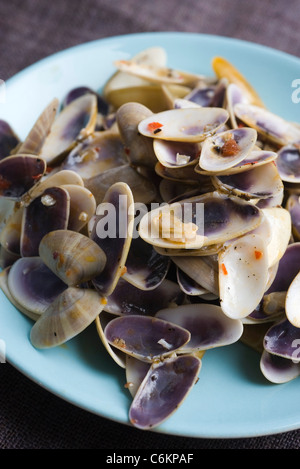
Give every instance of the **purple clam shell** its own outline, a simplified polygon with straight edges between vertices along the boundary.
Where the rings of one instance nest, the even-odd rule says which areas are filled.
[[[300,178],[300,150],[299,146],[291,145],[287,145],[278,152],[278,156],[276,162],[278,171],[283,180],[285,180],[287,176],[290,183],[295,178],[295,182],[299,182]]]
[[[2,159],[0,162],[0,196],[2,196],[13,199],[20,199],[43,175],[46,169],[46,164],[44,160],[38,157],[26,155],[15,155]]]
[[[190,333],[186,329],[164,320],[148,316],[134,315],[128,315],[115,318],[106,325],[104,332],[106,339],[111,345],[134,357],[147,362],[152,362],[170,354],[174,351],[180,348],[190,340]]]
[[[166,256],[160,255],[150,244],[145,242],[140,236],[132,239],[130,248],[126,262],[126,274],[124,274],[124,278],[131,283],[144,289],[155,289],[164,279],[168,272],[170,264],[170,259]]]
[[[89,87],[85,86],[80,86],[70,90],[66,95],[62,103],[62,109],[76,99],[86,94],[92,94],[96,96],[97,98],[97,102],[98,112],[104,115],[108,115],[109,106],[108,104],[101,95],[94,90]]]
[[[10,126],[6,121],[2,120],[0,120],[0,160],[10,155],[11,151],[18,145],[19,141],[19,139],[15,134]]]
[[[108,296],[105,308],[106,311],[116,315],[140,315],[153,316],[159,309],[168,307],[170,303],[181,304],[185,297],[178,284],[167,279],[165,279],[153,290],[142,290],[132,285],[122,278],[120,278],[117,285],[112,294]]]
[[[270,353],[278,356],[296,361],[300,361],[299,351],[300,339],[300,329],[294,326],[286,319],[284,319],[270,327],[270,328],[265,335],[263,344],[266,351]]]
[[[159,425],[176,410],[193,387],[198,377],[201,366],[201,362],[198,358],[188,355],[168,359],[158,364],[152,365],[136,394],[130,407],[129,416],[131,423],[136,427],[142,429],[150,429]]]
[[[42,195],[39,196],[31,202],[24,212],[23,227],[21,235],[21,255],[25,257],[39,256],[39,245],[42,238],[51,231],[63,229],[67,229],[69,214],[69,195],[65,189],[58,187],[53,187],[45,190]],[[51,201],[52,201],[50,205],[43,203],[45,197],[50,197]]]
[[[67,288],[67,285],[58,278],[43,262],[40,257],[23,257],[16,261],[10,268],[8,279],[8,285],[10,290],[16,301],[30,311],[42,313],[54,300],[63,291]]]
[[[285,358],[263,351],[260,362],[260,367],[263,374],[269,381],[276,384],[283,383],[290,381],[294,379],[300,375],[300,364],[290,359]]]

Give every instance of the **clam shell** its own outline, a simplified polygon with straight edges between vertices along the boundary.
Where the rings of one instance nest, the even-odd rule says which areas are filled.
[[[248,200],[253,199],[263,199],[277,196],[282,193],[283,187],[282,181],[276,167],[273,163],[269,163],[259,166],[255,166],[251,169],[237,174],[212,176],[212,182],[217,189],[227,192],[227,193],[242,197]]]
[[[201,286],[184,272],[179,268],[177,266],[176,270],[177,282],[183,292],[187,295],[192,296],[196,296],[205,295],[210,292],[209,291]]]
[[[248,104],[239,103],[234,106],[234,111],[237,117],[247,125],[257,130],[257,132],[276,144],[283,146],[300,140],[300,129],[277,115],[267,110],[260,107]]]
[[[229,83],[233,83],[237,85],[242,91],[246,98],[249,102],[258,106],[264,106],[262,101],[253,87],[243,74],[230,62],[223,57],[218,56],[213,58],[212,63],[212,67],[214,71],[219,79],[223,78],[227,79]]]
[[[46,139],[50,131],[58,111],[59,105],[59,100],[55,97],[46,107],[39,116],[23,142],[21,144],[18,150],[19,153],[26,154],[26,153],[35,155],[39,155]]]
[[[107,262],[101,274],[97,276],[93,279],[93,285],[102,295],[107,296],[111,294],[116,286],[120,277],[124,271],[133,233],[134,209],[134,199],[130,188],[127,184],[119,182],[112,185],[106,193],[102,204],[98,206],[94,225],[90,237],[104,252],[109,262]]]
[[[288,144],[286,145],[278,151],[278,156],[276,161],[279,174],[283,181],[290,182],[295,184],[300,182],[300,149],[299,145]]]
[[[103,298],[94,290],[81,288],[69,287],[62,292],[38,319],[33,326],[30,333],[30,339],[33,346],[37,348],[50,348],[64,343],[76,336],[88,327],[102,311],[104,304]]]
[[[267,380],[275,384],[280,384],[288,382],[296,378],[300,375],[300,367],[299,363],[294,363],[292,360],[277,356],[264,351],[262,354],[260,362],[260,368],[263,374]]]
[[[158,160],[162,165],[166,167],[171,168],[183,167],[189,165],[194,164],[195,161],[198,161],[201,150],[201,147],[199,143],[181,142],[163,141],[165,140],[154,139],[153,146],[154,152]]]
[[[257,137],[257,132],[253,129],[245,127],[219,133],[206,139],[203,144],[201,153],[200,155],[199,164],[201,168],[210,171],[221,172],[238,164],[253,150]],[[233,155],[229,148],[229,154],[225,153],[225,150],[229,143],[234,141],[237,146],[233,153]]]
[[[60,186],[68,192],[70,199],[70,207],[68,225],[69,230],[77,231],[81,231],[88,223],[95,213],[97,205],[95,198],[91,191],[86,188],[79,185],[73,184],[68,184]]]
[[[129,283],[122,278],[120,278],[114,290],[107,298],[107,302],[104,308],[105,311],[118,316],[125,315],[142,315],[153,316],[159,309],[182,303],[185,297],[178,284],[168,279],[164,279],[154,290],[142,290]]]
[[[201,256],[197,257],[189,256],[176,256],[171,258],[175,265],[180,269],[200,286],[206,290],[207,290],[219,297],[218,270],[218,264],[217,260],[214,256],[210,256]]]
[[[295,241],[299,241],[300,239],[300,206],[299,195],[295,194],[292,194],[288,196],[285,207],[288,211],[290,215],[291,219],[292,227],[292,233],[295,240]]]
[[[295,327],[300,328],[300,319],[299,306],[299,302],[300,294],[299,296],[300,288],[300,267],[299,272],[295,277],[291,283],[289,287],[287,292],[285,306],[286,316],[290,323]]]
[[[219,283],[221,308],[226,315],[232,318],[241,319],[248,316],[254,310],[261,300],[265,291],[268,278],[268,259],[266,245],[262,237],[254,234],[249,234],[243,236],[232,242],[229,242],[225,249],[219,253]]]
[[[166,359],[163,362],[152,364],[150,369],[136,393],[130,408],[129,417],[132,424],[139,429],[152,429],[159,425],[173,413],[185,399],[196,383],[202,364],[200,359],[191,355],[183,355],[183,356]]]
[[[76,143],[79,140],[86,137],[94,131],[97,117],[97,97],[91,94],[86,94],[73,101],[58,114],[42,147],[40,153],[47,163],[53,164],[58,162]]]
[[[104,330],[105,337],[111,345],[136,358],[149,363],[162,359],[180,348],[190,340],[190,333],[185,329],[167,321],[152,317],[142,315],[128,315],[112,319],[106,326]]]
[[[39,245],[39,255],[44,262],[52,272],[56,274],[63,282],[69,286],[75,286],[88,281],[101,274],[107,262],[106,256],[101,248],[92,240],[88,237],[84,235],[74,231],[64,229],[49,232],[43,237]]]
[[[16,134],[12,128],[9,124],[9,123],[4,120],[0,119],[0,160],[10,155],[13,150],[19,145],[20,141],[19,137]]]
[[[102,312],[95,318],[95,323],[97,332],[100,338],[102,343],[109,354],[116,364],[122,368],[126,368],[126,354],[122,351],[117,349],[109,344],[104,334],[104,330],[106,325],[115,317],[104,311],[100,311]]]
[[[291,324],[287,318],[286,318],[272,325],[268,330],[265,335],[263,343],[265,351],[271,354],[288,359],[292,360],[297,363],[300,359],[299,354],[299,328]]]
[[[147,363],[135,358],[127,354],[126,355],[126,385],[132,397],[134,397],[138,389],[145,377],[151,365]]]
[[[216,305],[199,303],[200,304],[189,304],[178,306],[175,308],[162,309],[156,313],[155,317],[174,323],[188,330],[191,334],[191,338],[189,342],[180,349],[179,353],[192,353],[197,350],[206,350],[218,347],[229,345],[238,341],[242,335],[243,329],[242,322],[238,319],[232,319],[224,315],[221,307]]]
[[[138,129],[141,134],[149,137],[182,142],[198,142],[203,141],[206,137],[215,132],[228,120],[228,114],[226,110],[219,108],[187,108],[185,109],[175,109],[159,112],[143,120],[138,124]]]
[[[18,154],[6,157],[0,161],[0,196],[6,197],[13,200],[18,200],[41,179],[45,172],[46,168],[46,163],[44,159],[33,155],[25,154]]]
[[[60,169],[76,171],[84,181],[93,177],[98,174],[111,168],[116,167],[127,162],[124,145],[120,138],[119,134],[110,130],[100,131],[94,133],[75,146],[64,160]]]
[[[44,313],[53,302],[67,287],[47,266],[40,257],[24,257],[17,260],[10,268],[8,276],[8,287],[10,292],[16,303],[29,313],[39,316]]]
[[[140,222],[139,229],[140,236],[146,241],[160,248],[181,249],[198,249],[205,246],[218,244],[242,235],[255,228],[259,225],[262,220],[262,215],[259,210],[252,204],[234,196],[225,196],[216,192],[213,192],[196,197],[188,198],[172,204],[165,204],[152,210],[143,216]],[[189,228],[194,228],[192,233]]]
[[[38,255],[39,245],[44,235],[51,231],[62,229],[66,229],[68,225],[70,204],[70,198],[68,192],[64,189],[60,187],[53,187],[47,189],[38,197],[33,200],[24,210],[22,224],[20,243],[20,252],[23,257],[30,257]]]

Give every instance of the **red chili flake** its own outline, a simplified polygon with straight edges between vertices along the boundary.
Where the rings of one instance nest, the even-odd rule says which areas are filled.
[[[154,131],[161,128],[164,125],[158,122],[152,122],[148,124],[147,129],[150,131]]]
[[[260,259],[263,255],[263,253],[261,251],[255,250],[255,257],[257,260]]]
[[[56,260],[59,255],[60,254],[56,251],[54,251],[52,255],[53,259]]]
[[[228,275],[228,272],[224,263],[222,263],[221,266],[222,271],[224,275]]]

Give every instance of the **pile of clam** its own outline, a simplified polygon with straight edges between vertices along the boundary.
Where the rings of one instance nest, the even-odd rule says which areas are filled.
[[[206,350],[242,341],[261,352],[261,371],[269,381],[276,383],[289,381],[300,374],[300,367],[297,349],[300,336],[300,313],[298,307],[300,276],[300,204],[300,126],[270,112],[252,87],[235,67],[220,56],[212,60],[213,77],[169,68],[165,49],[154,47],[141,52],[131,59],[115,62],[116,71],[100,92],[84,86],[71,90],[60,103],[56,98],[43,110],[25,139],[21,141],[9,123],[0,120],[0,228],[1,288],[18,310],[33,321],[30,337],[32,345],[40,350],[66,343],[93,323],[107,352],[107,360],[113,360],[125,370],[125,386],[133,396],[128,419],[138,428],[149,429],[159,425],[175,411],[197,382]]]

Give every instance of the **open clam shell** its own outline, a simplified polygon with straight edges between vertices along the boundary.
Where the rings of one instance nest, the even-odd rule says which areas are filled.
[[[131,356],[126,353],[126,384],[125,386],[129,391],[132,397],[134,397],[137,391],[145,377],[150,368],[151,364],[142,361]]]
[[[33,200],[24,210],[22,224],[20,243],[20,252],[23,257],[27,256],[28,257],[37,256],[40,242],[45,234],[51,231],[62,229],[67,229],[69,217],[70,199],[68,192],[64,189],[60,187],[53,187],[47,189],[38,197]]]
[[[201,168],[210,171],[221,172],[238,164],[254,149],[257,137],[257,132],[253,129],[245,127],[225,131],[208,138],[204,141],[200,155],[199,164]]]
[[[107,302],[104,308],[105,311],[118,316],[125,315],[142,315],[153,316],[161,307],[165,308],[183,303],[185,296],[177,283],[165,278],[154,290],[142,290],[131,284],[122,278],[120,278],[114,290],[107,298]]]
[[[14,200],[18,200],[41,179],[45,172],[46,168],[46,164],[45,160],[35,155],[23,154],[17,154],[6,157],[0,161],[0,195]]]
[[[265,334],[263,343],[265,351],[271,354],[298,362],[300,361],[299,350],[299,328],[292,325],[288,319],[284,317],[284,319],[272,325]]]
[[[70,152],[64,160],[60,169],[76,171],[84,181],[91,178],[96,175],[111,168],[116,167],[127,162],[123,144],[118,133],[107,130],[106,131],[96,132],[77,144]]]
[[[41,156],[45,159],[48,164],[53,164],[59,161],[61,157],[73,148],[76,142],[86,137],[94,131],[97,117],[97,97],[91,94],[86,94],[73,101],[58,114],[44,143],[41,149]]]
[[[176,271],[176,275],[178,284],[183,292],[187,295],[190,296],[196,296],[205,295],[209,293],[209,291],[201,286],[194,280],[177,266]]]
[[[104,304],[103,298],[95,291],[91,289],[69,287],[60,294],[39,318],[32,327],[30,334],[30,339],[33,346],[37,348],[50,348],[64,343],[77,335],[89,326],[102,311]]]
[[[262,101],[256,91],[250,83],[246,78],[233,64],[223,57],[213,57],[212,63],[212,67],[214,71],[219,79],[226,78],[229,83],[233,83],[237,85],[242,91],[248,101],[253,104],[259,106],[264,106]]]
[[[16,134],[12,128],[9,124],[9,123],[4,120],[0,119],[0,160],[9,156],[14,149],[19,146],[20,140],[19,138]]]
[[[64,229],[60,230],[55,230],[48,233],[43,237],[39,245],[39,255],[44,262],[52,272],[56,274],[63,282],[69,286],[76,286],[88,281],[101,274],[107,262],[106,256],[103,250],[90,238],[80,233],[71,230]]]
[[[299,272],[292,281],[287,291],[286,298],[285,306],[286,316],[290,323],[295,327],[300,328],[300,314],[299,310],[300,288],[300,268]]]
[[[221,307],[216,305],[199,303],[200,304],[188,304],[179,306],[175,308],[162,309],[156,313],[155,317],[157,317],[178,325],[186,329],[191,333],[191,337],[188,343],[182,347],[177,353],[192,353],[198,350],[206,350],[231,344],[237,342],[240,338],[243,332],[243,323],[238,319],[233,319],[226,316],[223,312]]]
[[[162,359],[180,348],[190,340],[190,335],[189,331],[168,321],[152,317],[142,315],[128,315],[112,319],[106,326],[104,330],[105,337],[111,345],[136,358],[149,363]]]
[[[130,408],[129,417],[132,424],[136,427],[142,429],[151,429],[162,423],[166,419],[176,410],[193,388],[198,378],[201,367],[201,360],[195,356],[189,355],[182,356],[165,359],[163,362],[152,364],[147,374],[136,393]]]
[[[92,282],[94,286],[102,295],[107,296],[111,294],[116,286],[119,279],[124,271],[133,233],[134,211],[134,199],[130,188],[127,184],[119,182],[112,185],[108,190],[102,203],[98,206],[94,224],[91,231],[90,238],[97,243],[99,247],[103,250],[109,262],[107,262],[101,274],[95,277]]]
[[[139,231],[141,237],[151,244],[161,248],[180,249],[198,249],[206,246],[225,242],[227,240],[240,236],[257,227],[262,222],[262,215],[259,209],[252,204],[234,196],[225,196],[217,192],[213,192],[196,197],[188,198],[172,204],[166,204],[152,210],[143,216],[140,222]]]
[[[268,110],[261,107],[243,103],[239,103],[234,106],[234,111],[236,116],[247,125],[257,130],[257,132],[265,137],[272,142],[278,145],[283,146],[300,140],[300,130],[294,125]]]
[[[229,175],[218,175],[212,177],[212,182],[216,188],[227,193],[242,197],[248,200],[253,199],[264,199],[277,196],[282,193],[283,185],[281,178],[275,165],[271,162],[260,166],[255,166],[251,169],[240,173]]]
[[[59,100],[55,97],[46,107],[42,112],[36,121],[23,142],[21,144],[17,151],[20,153],[27,154],[39,155],[46,139],[50,131],[58,111],[59,105]]]
[[[296,378],[300,375],[300,364],[289,359],[272,354],[268,353],[267,351],[263,351],[260,362],[260,368],[263,374],[267,380],[275,384],[280,384],[288,382]]]
[[[266,245],[262,237],[254,234],[247,234],[228,244],[223,251],[219,252],[219,283],[221,308],[226,315],[232,318],[241,319],[247,316],[254,310],[261,300],[265,291],[268,278],[268,259]]]
[[[100,311],[102,312],[95,318],[95,323],[97,332],[100,338],[103,345],[109,354],[116,364],[122,368],[126,368],[126,359],[127,355],[122,351],[110,345],[105,336],[104,331],[106,325],[115,317],[110,314],[104,311]]]
[[[154,139],[153,144],[154,153],[161,164],[166,167],[173,168],[182,167],[193,164],[198,161],[201,150],[200,143],[181,142],[163,141],[165,140]]]
[[[289,143],[291,144],[286,145],[278,151],[278,156],[276,162],[279,173],[282,180],[286,182],[295,183],[295,184],[300,182],[300,146],[295,144]]]
[[[140,165],[150,167],[154,167],[157,160],[154,153],[152,141],[138,132],[138,126],[141,121],[147,117],[152,116],[153,112],[147,107],[137,102],[127,102],[118,109],[116,113],[116,119],[121,138],[125,146],[128,160],[135,165]]]
[[[229,117],[228,113],[225,109],[217,108],[196,108],[175,109],[159,112],[143,120],[138,124],[138,129],[141,134],[149,137],[182,142],[200,142],[213,133],[219,128],[225,124]]]
[[[67,287],[47,266],[40,257],[24,257],[17,260],[10,268],[8,276],[8,287],[10,292],[17,304],[27,311],[27,315],[32,314],[39,316],[44,313],[53,302]]]
[[[168,257],[160,255],[154,248],[153,246],[146,242],[138,236],[132,238],[131,244],[126,262],[126,270],[123,276],[124,279],[138,288],[145,290],[152,290],[158,286],[165,278],[168,272],[170,265],[170,260]]]

